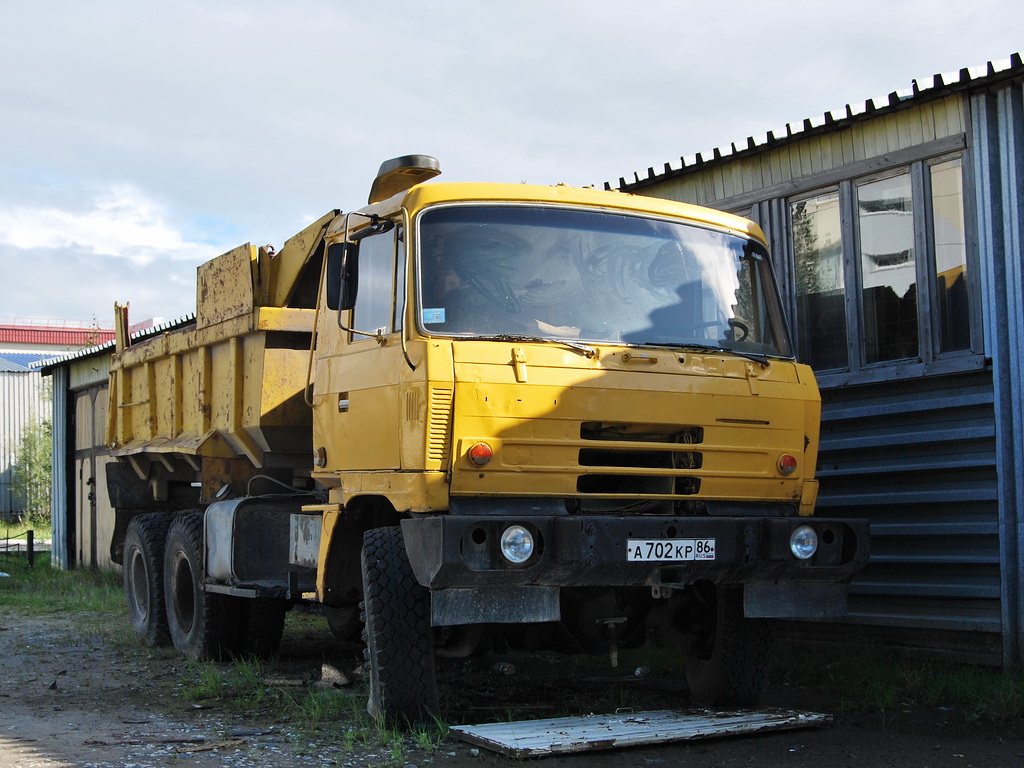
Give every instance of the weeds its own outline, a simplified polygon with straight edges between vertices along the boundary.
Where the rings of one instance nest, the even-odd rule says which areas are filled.
[[[110,572],[91,569],[79,569],[65,571],[50,567],[50,553],[40,553],[32,569],[9,568],[9,577],[0,578],[0,607],[12,608],[35,614],[62,614],[71,612],[98,616],[102,614],[123,614],[124,602],[119,575]]]
[[[1019,674],[993,668],[908,658],[882,649],[841,649],[835,649],[793,653],[779,659],[775,672],[776,680],[834,694],[834,707],[841,711],[869,710],[886,711],[907,707],[954,708],[961,710],[966,720],[1006,725],[1024,725],[1024,681]]]
[[[219,667],[211,663],[189,662],[180,692],[186,700],[196,702],[224,697],[226,693],[226,675]]]

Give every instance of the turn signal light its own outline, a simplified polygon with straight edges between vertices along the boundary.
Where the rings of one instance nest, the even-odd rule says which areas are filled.
[[[483,466],[487,464],[493,456],[493,452],[490,446],[485,443],[481,442],[472,446],[469,451],[469,459],[477,466]]]
[[[792,474],[796,471],[798,464],[797,458],[790,454],[784,454],[779,457],[778,466],[780,473],[787,476]]]

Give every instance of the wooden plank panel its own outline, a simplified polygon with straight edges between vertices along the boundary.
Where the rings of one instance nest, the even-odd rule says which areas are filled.
[[[838,138],[842,146],[842,157],[843,165],[849,165],[857,160],[857,153],[853,129],[842,132]]]
[[[910,110],[903,110],[893,115],[893,125],[890,131],[890,136],[895,138],[897,148],[901,149],[912,145],[912,138],[911,123],[914,116]],[[894,145],[890,140],[890,148]]]
[[[925,116],[919,108],[909,111],[910,145],[919,145],[925,141],[924,127],[923,126]]]
[[[936,137],[949,136],[950,130],[946,105],[946,100],[942,100],[934,103],[933,114],[933,121],[935,129]]]

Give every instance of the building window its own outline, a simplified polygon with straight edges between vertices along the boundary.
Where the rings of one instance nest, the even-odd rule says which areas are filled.
[[[933,223],[936,280],[937,308],[939,319],[939,352],[944,353],[967,350],[971,347],[969,302],[967,282],[967,255],[963,207],[963,194],[961,158],[932,164],[929,169]]]
[[[970,296],[964,218],[963,166],[960,156],[922,161],[875,176],[859,178],[788,201],[796,297],[796,331],[800,358],[819,371],[859,371],[915,363],[930,364],[942,357],[972,350]]]
[[[800,359],[816,369],[834,369],[847,367],[847,325],[845,307],[845,287],[838,192],[830,192],[791,204],[797,302],[797,317]]]
[[[889,178],[857,185],[858,252],[861,272],[863,321],[864,359],[867,364],[918,357],[917,291],[914,210],[910,172]]]

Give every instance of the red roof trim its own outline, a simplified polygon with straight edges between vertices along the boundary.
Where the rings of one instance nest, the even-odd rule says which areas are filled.
[[[114,338],[114,330],[99,329],[45,328],[0,326],[0,343],[40,344],[51,345],[77,346],[81,347],[109,342]]]

